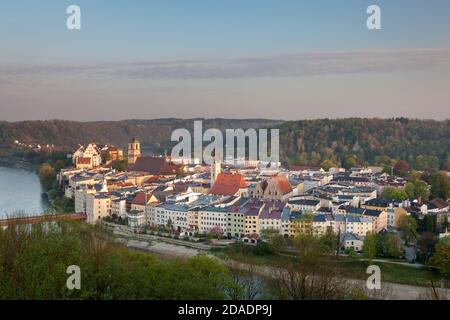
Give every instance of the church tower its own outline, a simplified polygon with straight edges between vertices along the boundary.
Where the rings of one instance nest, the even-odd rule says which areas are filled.
[[[132,139],[128,145],[128,164],[135,164],[137,158],[141,156],[141,152],[140,143],[135,137],[134,139]]]
[[[212,188],[218,176],[221,172],[221,162],[219,161],[214,161],[211,165],[211,179],[210,184],[211,182],[211,188]]]

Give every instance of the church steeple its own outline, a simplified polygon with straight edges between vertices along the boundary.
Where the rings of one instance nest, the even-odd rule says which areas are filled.
[[[141,155],[141,151],[140,142],[135,138],[133,138],[128,145],[128,164],[134,164],[136,161]]]

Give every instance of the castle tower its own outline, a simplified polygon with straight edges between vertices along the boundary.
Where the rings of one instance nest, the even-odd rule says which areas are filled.
[[[134,139],[132,139],[128,145],[128,164],[135,164],[137,158],[141,156],[141,152],[140,143],[135,137]]]
[[[221,162],[219,161],[214,161],[211,165],[211,179],[210,184],[211,182],[211,189],[214,184],[218,176],[221,172]]]

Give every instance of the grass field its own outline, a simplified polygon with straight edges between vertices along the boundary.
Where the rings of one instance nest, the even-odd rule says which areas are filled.
[[[411,266],[379,262],[372,263],[378,265],[381,270],[382,281],[415,286],[429,286],[432,280],[439,287],[441,278],[438,272],[434,269],[426,267],[422,268],[418,268]],[[223,259],[227,258],[244,263],[269,266],[282,266],[294,262],[295,258],[291,256],[275,254],[257,255],[253,253],[237,253],[227,248],[221,248],[219,249],[212,249],[211,252],[218,257]],[[338,264],[341,274],[346,277],[353,279],[367,279],[368,275],[366,272],[368,266],[368,262],[341,256],[338,260]],[[445,287],[450,287],[450,280],[446,279]]]

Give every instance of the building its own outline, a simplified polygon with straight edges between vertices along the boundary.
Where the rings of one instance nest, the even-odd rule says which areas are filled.
[[[221,172],[221,162],[217,161],[214,161],[211,165],[211,176],[210,183],[211,187],[212,187],[217,179],[218,176]]]
[[[116,161],[122,161],[124,158],[123,150],[121,149],[119,149],[113,146],[108,146],[104,151],[104,155],[105,161],[109,162]]]
[[[407,214],[407,211],[403,208],[397,207],[395,208],[391,208],[387,209],[387,226],[393,228],[399,228],[400,219],[404,216],[408,215]]]
[[[104,193],[100,193],[98,194],[88,194],[86,198],[86,208],[87,222],[90,224],[95,224],[103,218],[110,216],[111,212],[111,200],[110,196]]]
[[[267,181],[262,181],[261,183],[257,184],[255,188],[252,193],[252,197],[261,199],[285,201],[291,197],[293,190],[291,185],[287,177],[282,175],[279,175],[272,178]]]
[[[257,202],[253,201],[248,203],[240,209],[243,213],[245,218],[245,234],[247,235],[260,234],[260,230],[259,215],[262,208],[263,203],[261,202]]]
[[[102,160],[101,153],[96,144],[91,142],[85,149],[82,145],[73,153],[72,158],[73,163],[75,164],[77,169],[89,169],[101,166]]]
[[[295,199],[293,200],[288,201],[287,205],[293,210],[291,211],[306,211],[315,212],[322,207],[321,206],[320,200],[308,199]]]
[[[120,197],[116,198],[113,198],[111,201],[111,216],[115,217],[119,217],[123,218],[127,216],[126,205],[126,197]]]
[[[127,171],[132,171],[140,173],[143,173],[155,176],[175,176],[178,170],[184,170],[185,166],[183,165],[177,165],[167,160],[167,158],[163,157],[143,156],[145,157],[138,157],[132,163],[127,166]]]
[[[313,235],[313,215],[309,214],[305,214],[301,212],[297,211],[293,211],[291,214],[290,218],[289,231],[289,237],[294,238],[302,234],[311,235]]]
[[[373,232],[374,228],[374,224],[372,219],[365,217],[354,216],[348,215],[350,216],[345,217],[345,233],[350,233],[358,236],[364,238],[367,234],[369,232]]]
[[[151,194],[144,192],[138,192],[131,203],[131,210],[129,211],[139,211],[144,212],[147,205],[153,204],[159,202],[157,198],[152,194]]]
[[[363,248],[363,240],[360,239],[357,235],[350,233],[345,233],[343,237],[342,243],[345,250],[349,250],[350,249],[356,252],[362,252]]]
[[[387,211],[375,210],[368,209],[364,211],[363,217],[365,217],[373,221],[373,231],[374,233],[378,233],[382,231],[383,230],[387,230],[388,216]]]
[[[221,234],[228,234],[228,214],[230,210],[230,207],[212,206],[207,207],[203,208],[199,211],[199,217],[200,225],[199,229],[201,233],[205,234],[210,233],[214,230],[221,230]]]
[[[247,185],[242,174],[236,173],[220,173],[210,191],[210,194],[214,195],[231,196],[247,196],[248,190]]]
[[[150,224],[154,226],[162,226],[177,232],[181,232],[189,230],[188,225],[188,214],[189,208],[187,205],[179,204],[159,204],[161,205],[151,206],[149,209],[151,213],[150,216]]]
[[[76,168],[79,169],[89,169],[93,168],[92,158],[88,157],[79,157],[75,159],[76,163]]]
[[[239,210],[235,210],[231,209],[227,216],[228,224],[227,229],[227,233],[228,237],[240,238],[244,236],[245,232],[245,214],[238,209]]]
[[[330,214],[315,214],[313,218],[313,234],[316,236],[322,236],[328,233],[329,232],[334,232],[335,228],[334,227],[334,220],[332,215]]]
[[[131,165],[135,164],[137,159],[140,157],[141,157],[141,149],[140,142],[135,138],[131,140],[128,145],[128,164]]]
[[[278,230],[282,235],[282,216],[285,205],[283,202],[277,201],[268,201],[270,202],[265,202],[259,215],[259,231],[262,232],[265,230]]]
[[[84,149],[83,157],[92,159],[92,165],[94,168],[100,166],[102,162],[101,152],[100,151],[95,143],[91,143],[86,147],[85,151]]]

